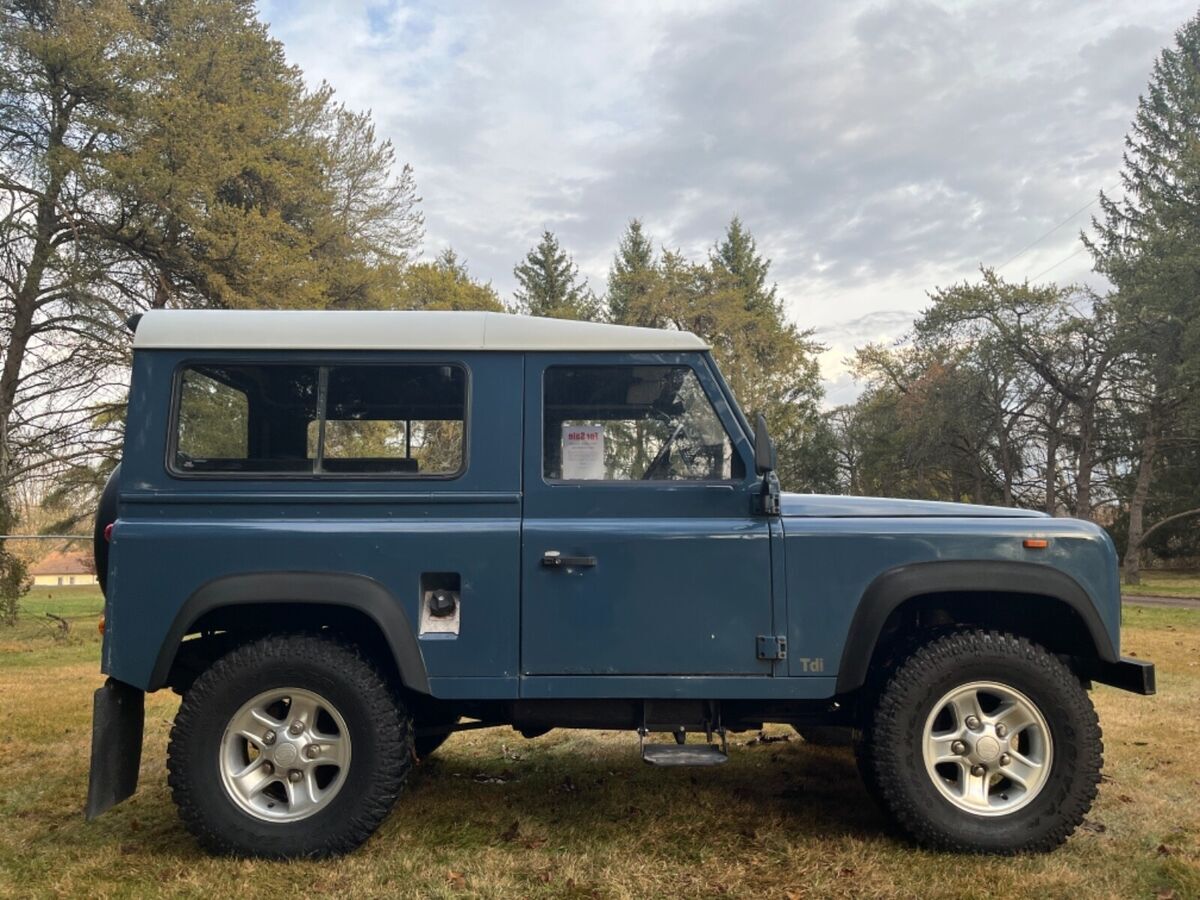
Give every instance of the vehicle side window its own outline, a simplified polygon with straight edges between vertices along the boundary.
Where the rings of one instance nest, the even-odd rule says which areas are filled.
[[[184,370],[181,380],[174,461],[176,469],[186,472],[310,472],[314,462],[307,449],[306,430],[316,416],[318,375],[316,367],[273,365],[197,365]]]
[[[370,365],[318,367],[267,364],[210,365],[195,364],[181,372],[173,468],[184,473],[359,474],[449,476],[461,471],[464,462],[466,375],[464,367],[442,364]]]
[[[701,384],[690,366],[599,366],[553,367],[546,369],[544,384],[544,477],[549,480],[657,481],[662,480],[718,481],[744,478],[744,466]]]
[[[329,473],[406,473],[434,476],[455,475],[463,466],[466,374],[460,366],[440,365],[342,366],[329,368],[321,469]]]

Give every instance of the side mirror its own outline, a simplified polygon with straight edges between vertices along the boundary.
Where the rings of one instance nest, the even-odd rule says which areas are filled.
[[[763,414],[758,413],[755,425],[755,467],[757,475],[764,475],[775,470],[776,466],[776,452],[768,432],[767,422]]]

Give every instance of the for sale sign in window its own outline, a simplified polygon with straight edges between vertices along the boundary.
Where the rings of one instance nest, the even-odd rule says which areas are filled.
[[[605,440],[604,425],[595,425],[562,424],[562,478],[568,480],[603,480],[606,476],[604,461],[604,448]]]

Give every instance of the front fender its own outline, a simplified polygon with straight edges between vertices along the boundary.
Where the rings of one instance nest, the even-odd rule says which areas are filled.
[[[854,691],[865,683],[873,654],[889,616],[908,599],[927,594],[981,593],[1006,593],[1048,596],[1061,601],[1080,617],[1092,641],[1097,659],[1105,663],[1118,663],[1118,653],[1089,594],[1070,575],[1045,565],[1007,560],[950,560],[917,563],[893,568],[877,576],[867,588],[854,614],[838,672],[837,689],[838,694]]]

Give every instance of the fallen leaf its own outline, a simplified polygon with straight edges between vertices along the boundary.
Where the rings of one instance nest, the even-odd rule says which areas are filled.
[[[546,838],[542,837],[528,839],[524,842],[524,846],[528,849],[538,849],[545,845],[548,842]]]
[[[466,885],[465,874],[450,870],[447,874],[447,881],[453,888],[465,889]]]
[[[1118,798],[1121,802],[1126,803],[1133,803],[1134,799],[1130,796],[1126,794],[1121,794]]]
[[[506,842],[514,842],[519,836],[519,832],[520,828],[518,820],[514,820],[508,828],[500,835],[500,839]]]
[[[1172,852],[1171,849],[1164,844],[1160,844],[1157,849],[1158,855],[1162,856],[1166,856],[1171,855]]]

